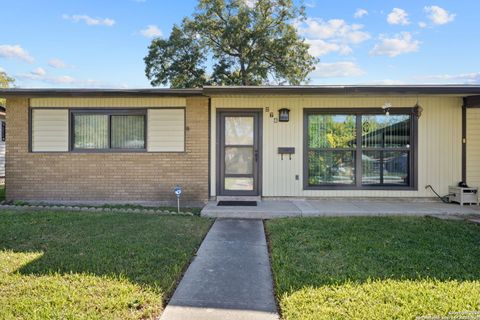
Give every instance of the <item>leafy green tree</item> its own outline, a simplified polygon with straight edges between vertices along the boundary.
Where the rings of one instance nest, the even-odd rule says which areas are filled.
[[[198,40],[193,35],[174,25],[169,39],[154,39],[149,47],[149,54],[144,58],[146,65],[146,76],[150,79],[153,86],[166,85],[170,83],[171,86],[176,88],[181,87],[200,87],[205,83],[206,79],[204,66],[205,58],[204,51]]]
[[[6,88],[10,87],[13,84],[15,80],[7,75],[5,72],[1,71],[0,72],[0,88]],[[6,103],[5,99],[0,99],[0,106],[5,106],[6,104]]]
[[[279,84],[299,84],[306,81],[310,72],[314,70],[317,59],[308,53],[309,46],[298,34],[294,24],[304,20],[305,16],[304,8],[295,6],[292,0],[259,0],[253,1],[241,0],[200,0],[192,18],[185,18],[180,26],[174,26],[169,39],[154,39],[149,47],[149,54],[145,57],[146,75],[154,86],[170,84],[171,87],[199,87],[206,84],[215,85],[257,85],[274,83]],[[211,67],[211,72],[207,75],[207,65]]]

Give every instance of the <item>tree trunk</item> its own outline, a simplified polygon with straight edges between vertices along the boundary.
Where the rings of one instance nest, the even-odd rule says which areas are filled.
[[[241,74],[242,84],[244,86],[248,86],[249,84],[248,78],[245,66],[245,64],[241,59],[240,61],[240,65],[241,71],[240,69]]]

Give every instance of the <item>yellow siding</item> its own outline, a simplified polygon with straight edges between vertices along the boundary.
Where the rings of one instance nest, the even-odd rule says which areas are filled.
[[[480,187],[480,109],[468,109],[467,112],[467,184],[470,186]]]
[[[31,99],[30,104],[31,107],[66,107],[70,108],[79,107],[83,107],[87,108],[92,107],[104,108],[117,107],[131,108],[138,107],[167,107],[186,106],[186,99],[184,98],[171,97],[153,98],[105,98],[102,97],[98,98],[37,98]]]
[[[185,109],[150,109],[148,112],[148,151],[153,152],[183,152],[185,145]]]
[[[32,110],[32,152],[63,152],[68,151],[68,110],[64,109],[54,110],[49,109],[47,110]]]
[[[211,144],[212,148],[211,159],[211,181],[216,181],[216,118],[216,109],[227,108],[260,108],[264,109],[263,118],[263,168],[262,195],[269,197],[286,197],[290,196],[311,197],[349,197],[353,196],[382,197],[429,197],[433,196],[431,192],[425,189],[425,185],[430,184],[441,194],[446,194],[449,185],[454,184],[461,180],[461,99],[456,97],[421,96],[418,101],[424,109],[422,116],[419,120],[418,141],[418,190],[414,191],[338,190],[303,190],[303,108],[349,108],[362,107],[369,108],[382,106],[386,102],[390,102],[395,107],[414,107],[417,97],[407,96],[403,97],[381,96],[373,97],[349,96],[214,96],[212,99]],[[290,109],[290,123],[275,123],[266,111],[267,107],[277,118],[279,109],[285,107]],[[285,157],[283,162],[277,152],[277,147],[295,147],[296,154],[292,156],[292,161]],[[212,183],[211,192],[212,196],[216,194],[215,183]],[[300,179],[295,181],[295,175],[299,175]]]

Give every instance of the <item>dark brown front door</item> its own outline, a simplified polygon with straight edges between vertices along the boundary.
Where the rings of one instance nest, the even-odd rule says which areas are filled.
[[[218,181],[219,195],[243,196],[255,196],[260,194],[259,189],[260,159],[261,155],[260,144],[260,121],[261,113],[252,111],[223,111],[219,113],[219,126],[218,139],[219,143],[218,164]]]

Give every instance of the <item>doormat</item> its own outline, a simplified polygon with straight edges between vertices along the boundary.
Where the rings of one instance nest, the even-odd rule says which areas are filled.
[[[217,204],[217,206],[257,206],[257,201],[219,201]]]

